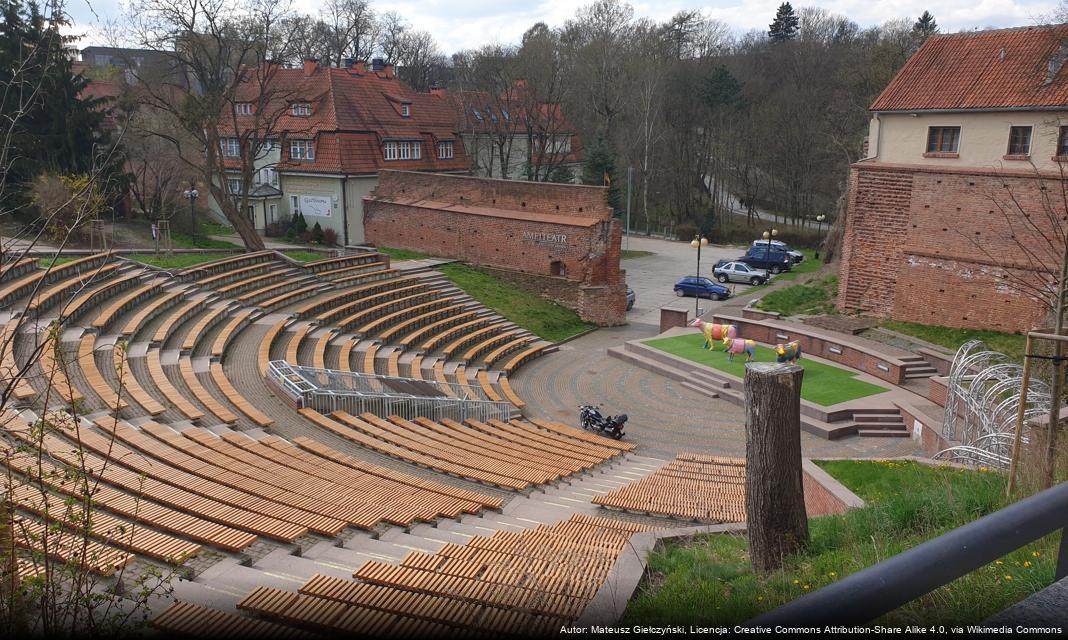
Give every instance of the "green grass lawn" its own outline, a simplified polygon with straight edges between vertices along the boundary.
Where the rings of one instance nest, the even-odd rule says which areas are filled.
[[[799,284],[773,291],[762,297],[756,307],[762,310],[776,312],[786,316],[804,314],[813,315],[833,313],[835,309],[835,300],[837,295],[838,281],[836,276],[828,276],[811,281],[806,284]]]
[[[803,355],[799,364],[805,369],[801,393],[803,399],[822,406],[828,406],[885,392],[887,388],[856,379],[857,373],[851,371],[808,359]],[[728,357],[721,342],[716,344],[716,351],[703,349],[704,336],[696,331],[692,334],[644,341],[648,345],[676,356],[722,371],[744,379],[745,354],[736,355],[733,362],[728,361]],[[774,362],[776,357],[772,349],[758,344],[756,348],[755,361]]]
[[[1021,334],[1012,334],[989,331],[954,328],[888,320],[881,323],[882,327],[938,345],[955,351],[965,342],[976,339],[981,340],[991,349],[1004,353],[1014,359],[1022,362],[1025,348],[1026,337]]]
[[[171,235],[174,248],[222,249],[241,248],[242,245],[227,241],[214,239],[209,237],[205,234],[200,234],[194,239],[191,235],[182,233],[172,233]]]
[[[798,249],[805,255],[805,259],[800,263],[793,265],[790,271],[782,273],[775,277],[778,281],[786,281],[795,279],[801,275],[818,271],[823,265],[822,261],[815,258],[815,249]]]
[[[421,259],[431,258],[431,256],[410,250],[386,247],[377,247],[376,250],[381,253],[389,256],[394,261]]]
[[[621,259],[631,259],[645,257],[655,255],[655,252],[650,251],[638,250],[621,250]]]
[[[593,325],[581,321],[576,312],[532,294],[488,274],[459,263],[451,263],[438,268],[450,281],[480,302],[493,309],[509,320],[547,340],[558,342],[592,328]]]
[[[620,623],[625,625],[714,624],[737,624],[1003,507],[1005,478],[1000,474],[929,466],[914,462],[882,461],[827,461],[817,463],[866,501],[866,507],[840,515],[809,519],[810,545],[804,553],[787,558],[781,571],[761,577],[751,573],[745,535],[704,535],[667,542],[650,554],[647,573]],[[878,622],[916,625],[976,623],[1052,583],[1059,535],[1054,534],[984,567],[886,615]]]

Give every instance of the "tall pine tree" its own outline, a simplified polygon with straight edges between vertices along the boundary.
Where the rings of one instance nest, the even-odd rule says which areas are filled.
[[[779,6],[774,21],[770,24],[768,34],[771,41],[776,42],[782,42],[794,39],[797,36],[799,28],[799,19],[794,10],[789,2],[785,2]]]
[[[913,32],[925,40],[930,36],[938,32],[939,28],[934,17],[930,12],[925,10],[918,20],[913,24]]]
[[[593,143],[586,149],[586,160],[583,166],[582,175],[583,184],[609,186],[608,203],[618,215],[621,211],[621,201],[618,183],[616,179],[614,156],[602,131],[599,131]]]
[[[22,210],[28,201],[28,188],[33,179],[44,172],[62,175],[88,175],[99,171],[98,189],[112,197],[126,187],[120,154],[114,152],[110,134],[103,127],[107,107],[101,100],[82,97],[88,81],[80,74],[74,75],[72,57],[65,47],[72,39],[60,33],[60,29],[68,24],[61,3],[49,4],[51,15],[45,16],[35,0],[25,4],[20,0],[3,0],[3,22],[0,33],[0,113],[14,115],[0,125],[4,134],[10,133],[5,161],[0,169],[5,188],[0,209],[7,212]]]

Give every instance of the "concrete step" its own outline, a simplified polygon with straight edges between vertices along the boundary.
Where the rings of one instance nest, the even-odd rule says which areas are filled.
[[[502,529],[498,526],[489,526],[489,523],[467,522],[462,523],[452,520],[443,520],[438,522],[437,529],[464,534],[471,537],[492,535],[497,531]]]
[[[855,426],[859,429],[870,430],[908,430],[905,424],[899,420],[896,422],[874,422],[862,421],[855,422]]]
[[[408,553],[409,549],[403,549],[392,543],[380,540],[362,539],[351,539],[345,542],[342,548],[347,551],[352,551],[364,555],[387,561],[398,561]],[[334,552],[327,550],[323,550],[316,553],[321,553],[325,556],[329,556]],[[307,551],[305,555],[311,555]]]
[[[860,429],[856,432],[858,436],[867,437],[909,437],[910,435],[907,430],[896,430],[874,429]]]
[[[681,382],[681,386],[711,398],[719,398],[719,393],[714,388],[707,386],[703,383],[694,381]]]
[[[427,524],[420,524],[411,526],[409,535],[415,536],[432,542],[464,544],[470,541],[472,535],[464,532],[453,531],[438,527],[433,527]]]
[[[861,414],[854,417],[855,421],[868,423],[871,422],[899,422],[902,420],[900,412],[892,412],[894,413],[876,414]]]
[[[487,528],[492,528],[505,531],[511,531],[516,532],[530,528],[532,525],[528,522],[507,515],[496,513],[487,513],[482,516],[470,515],[466,515],[461,518],[462,524]]]
[[[447,540],[443,541],[435,540],[430,540],[416,535],[412,535],[405,533],[400,529],[395,529],[381,535],[380,542],[387,542],[402,549],[406,553],[413,550],[434,553],[438,551],[447,542],[455,542],[455,540]]]

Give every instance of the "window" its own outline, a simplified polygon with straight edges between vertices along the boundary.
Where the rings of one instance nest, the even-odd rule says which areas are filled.
[[[398,159],[398,143],[394,142],[388,142],[384,144],[384,149],[383,151],[385,160],[394,160]]]
[[[954,127],[930,127],[928,136],[927,153],[957,153],[959,148],[960,132],[960,126]]]
[[[416,160],[421,159],[421,143],[414,141],[402,141],[400,142],[385,142],[383,148],[383,156],[385,160]]]
[[[1030,155],[1030,149],[1032,133],[1032,126],[1012,126],[1010,129],[1009,141],[1007,154],[1011,156],[1026,156]]]
[[[298,199],[297,195],[290,195],[290,214],[293,215],[297,214],[299,212]]]
[[[248,217],[250,221],[254,226],[255,220],[255,205],[248,205]]]
[[[478,121],[483,121],[484,119],[480,111],[476,109],[473,109],[473,114]]]
[[[236,115],[241,116],[251,116],[253,113],[253,105],[250,103],[237,103],[235,106]]]
[[[257,173],[255,180],[256,184],[267,184],[277,186],[278,182],[277,171],[273,168],[268,167],[260,169]]]
[[[412,148],[412,159],[417,159],[415,160],[421,159],[421,142],[411,142],[410,144]]]
[[[269,210],[270,218],[268,222],[273,223],[277,221],[277,204],[269,204]]]
[[[571,152],[571,143],[570,136],[563,135],[561,136],[552,136],[547,143],[546,148],[546,152],[550,154],[566,154]]]
[[[312,111],[310,103],[292,103],[290,110],[291,115],[296,116],[310,116]]]
[[[240,143],[238,138],[223,138],[219,140],[220,147],[220,151],[224,157],[240,157]]]
[[[502,109],[501,113],[505,121],[509,121],[510,120],[510,116],[507,110]]]
[[[400,153],[399,158],[403,160],[407,159],[411,159],[411,144],[407,142],[403,142],[399,144],[399,151]]]
[[[402,117],[410,117],[410,105],[406,104],[402,104],[401,109],[401,113]]]
[[[437,153],[439,159],[450,159],[454,157],[454,145],[453,141],[440,141],[437,145]]]
[[[290,140],[290,159],[295,160],[314,161],[314,142],[310,140]]]
[[[1068,156],[1068,126],[1061,126],[1059,129],[1059,134],[1057,148],[1057,156]]]
[[[239,195],[242,191],[242,183],[241,179],[236,178],[228,179],[229,188],[232,195]]]

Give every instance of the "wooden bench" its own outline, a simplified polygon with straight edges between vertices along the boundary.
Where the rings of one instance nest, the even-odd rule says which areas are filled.
[[[250,612],[258,616],[316,629],[344,636],[379,637],[386,636],[385,631],[396,626],[398,617],[388,612],[352,607],[346,604],[267,587],[258,587],[236,605],[238,610]]]
[[[28,257],[9,262],[5,262],[0,268],[0,283],[12,280],[33,271],[38,270],[38,258],[34,257]]]
[[[488,399],[494,402],[498,402],[503,401],[501,397],[489,382],[488,375],[484,369],[477,372],[477,380],[481,388],[486,395]]]
[[[319,283],[307,276],[300,276],[292,278],[284,278],[279,281],[273,282],[265,286],[248,291],[237,296],[237,300],[245,304],[252,304],[261,299],[289,292],[293,289],[298,289],[302,288],[313,289],[317,288]]]
[[[275,268],[271,265],[270,270],[265,273],[261,273],[250,277],[244,277],[224,286],[217,287],[216,291],[223,296],[232,297],[254,288],[259,285],[265,283],[272,283],[284,278],[289,269],[279,268]]]
[[[215,362],[210,365],[212,378],[223,394],[233,404],[253,422],[261,427],[267,427],[273,424],[274,420],[269,417],[246,399],[236,390],[225,375],[222,364]]]
[[[75,358],[69,358],[65,353],[60,339],[46,335],[40,353],[39,364],[44,375],[45,382],[55,394],[61,398],[68,405],[84,400],[84,395],[72,385],[66,372],[77,363]],[[51,327],[45,331],[51,331]]]
[[[467,303],[460,303],[441,308],[432,310],[412,317],[379,333],[379,337],[384,341],[392,340],[397,335],[404,333],[410,334],[414,331],[445,318],[452,318],[463,313],[467,307]]]
[[[314,295],[322,290],[324,285],[314,282],[310,283],[259,302],[257,304],[261,309],[270,310],[291,304],[310,296]]]
[[[150,621],[151,626],[167,633],[179,636],[200,638],[209,636],[222,639],[242,640],[246,638],[262,638],[266,640],[301,640],[315,638],[313,634],[300,630],[254,618],[229,613],[184,601],[179,601],[172,604],[165,610]]]
[[[20,375],[20,368],[17,364],[15,350],[18,329],[21,323],[19,317],[14,317],[5,325],[0,338],[0,350],[2,350],[2,358],[0,358],[0,379],[6,386],[10,386],[13,381],[15,386],[13,393],[15,398],[20,401],[36,396],[36,392],[25,375]]]
[[[351,372],[351,353],[353,349],[358,342],[358,338],[349,338],[340,348],[338,356],[338,370],[342,371]]]
[[[414,379],[421,380],[423,379],[422,374],[422,364],[423,356],[420,354],[416,354],[411,361],[409,365],[409,377]]]
[[[33,295],[26,306],[26,313],[41,313],[55,304],[62,298],[91,283],[109,277],[122,266],[118,263],[109,263],[89,272],[78,274],[66,279],[50,284]]]
[[[47,269],[31,270],[14,279],[6,280],[0,288],[0,306],[5,306],[18,298],[26,296],[37,287],[52,284],[64,279],[73,279],[87,271],[100,269],[100,276],[120,267],[118,263],[105,264],[106,269],[101,267],[110,254],[97,254],[59,265],[51,266]]]
[[[346,332],[355,326],[364,326],[371,321],[396,311],[418,306],[422,309],[426,309],[428,305],[434,305],[443,306],[451,302],[451,298],[439,298],[438,292],[428,291],[414,295],[397,298],[363,309],[336,322],[337,327]],[[419,302],[428,298],[429,302]]]
[[[497,379],[497,384],[505,398],[517,408],[521,410],[527,405],[514,391],[511,387],[507,377],[502,375]]]
[[[91,388],[103,401],[109,411],[117,412],[129,406],[127,402],[122,398],[119,391],[111,387],[105,379],[97,366],[95,358],[95,352],[96,334],[86,333],[80,340],[78,360],[81,368]]]
[[[210,303],[209,299],[199,299],[189,301],[176,308],[157,328],[152,337],[151,342],[153,344],[163,345],[175,329],[192,317],[200,313],[206,305]]]
[[[335,334],[332,330],[328,330],[317,340],[313,354],[313,367],[325,370],[326,366],[325,357],[328,346]]]
[[[457,338],[444,347],[442,352],[446,358],[451,358],[454,353],[470,345],[487,336],[495,336],[504,330],[506,322],[499,322],[480,328],[468,333],[463,333]],[[512,329],[511,332],[514,333],[519,329]]]
[[[61,307],[60,318],[65,324],[74,322],[90,309],[102,301],[110,298],[127,289],[138,281],[134,275],[119,275],[81,293],[74,297],[68,304]]]
[[[453,325],[446,326],[443,331],[433,335],[424,341],[420,348],[423,351],[431,352],[441,345],[468,331],[489,325],[502,326],[506,324],[505,320],[499,317],[489,316],[480,316],[468,321]]]
[[[208,331],[216,324],[224,320],[229,310],[230,304],[221,304],[210,309],[205,313],[199,319],[184,336],[181,346],[181,352],[192,352],[196,347],[202,335]]]
[[[445,360],[438,360],[433,364],[432,369],[435,381],[437,381],[440,385],[440,390],[449,396],[454,398],[457,397],[445,373]]]
[[[102,311],[93,321],[91,325],[98,332],[102,331],[119,315],[146,298],[156,294],[160,289],[160,282],[151,282],[137,287],[116,299]]]
[[[382,264],[382,254],[375,252],[368,252],[359,254],[338,256],[304,263],[301,265],[303,269],[316,274],[335,271],[340,269],[358,266],[366,266],[372,264]]]
[[[186,278],[197,280],[225,271],[229,271],[237,265],[245,263],[255,264],[274,259],[276,254],[270,249],[257,252],[240,254],[232,257],[224,258],[179,270],[177,274]]]
[[[293,365],[299,365],[299,352],[301,345],[308,333],[315,329],[315,325],[309,323],[299,328],[290,339],[287,345],[285,355],[285,361]]]
[[[134,374],[128,360],[125,347],[120,348],[117,344],[112,350],[112,363],[117,378],[122,386],[133,400],[151,415],[159,415],[166,411],[166,407],[150,395],[141,385]]]
[[[183,289],[166,293],[155,300],[151,303],[140,308],[136,314],[126,323],[119,334],[125,337],[130,337],[136,335],[144,325],[163,311],[169,308],[180,301],[188,292]]]
[[[277,339],[278,335],[283,332],[290,320],[289,318],[282,318],[273,325],[268,331],[261,342],[258,351],[257,362],[261,377],[266,376],[271,358],[271,352],[274,343]]]
[[[360,327],[358,331],[359,335],[378,335],[380,331],[396,322],[424,312],[437,310],[447,307],[451,307],[456,298],[448,296],[400,309],[387,314]]]
[[[422,293],[428,293],[433,290],[425,283],[415,280],[409,281],[399,282],[407,286],[384,286],[378,289],[364,287],[360,289],[369,289],[369,295],[359,296],[344,303],[321,312],[316,317],[317,321],[324,324],[337,322],[338,320],[347,316],[351,316],[361,311],[381,304]]]
[[[214,340],[211,351],[211,356],[215,358],[221,358],[235,335],[247,325],[253,312],[251,309],[244,309],[236,314],[220,331]]]
[[[487,367],[491,367],[495,364],[507,354],[528,344],[537,340],[537,336],[520,336],[504,343],[486,354],[483,360]]]
[[[501,332],[491,336],[475,344],[464,352],[462,359],[467,362],[474,362],[485,352],[505,343],[508,343],[514,340],[521,330],[517,329]]]
[[[198,420],[206,415],[200,410],[173,386],[164,371],[159,350],[150,350],[147,355],[148,368],[154,385],[173,406],[189,420]]]
[[[224,423],[237,423],[238,417],[215,398],[211,394],[200,382],[193,368],[191,358],[182,356],[179,360],[179,370],[186,385],[192,393],[212,414],[216,416]]]
[[[337,286],[350,286],[371,281],[387,280],[397,277],[401,272],[395,269],[387,268],[372,268],[370,269],[362,270],[358,273],[341,277],[335,277],[331,276],[331,281]]]
[[[13,524],[13,536],[15,545],[37,554],[42,554],[59,561],[79,565],[103,576],[110,576],[134,559],[134,555],[94,541],[83,539],[79,536],[59,533],[45,523],[16,514]]]
[[[242,280],[265,269],[273,268],[275,266],[270,262],[258,263],[235,269],[223,271],[219,274],[198,280],[197,285],[201,287],[209,287],[214,288],[238,280]]]
[[[510,373],[531,358],[536,356],[541,353],[544,349],[550,345],[546,343],[541,343],[524,350],[510,359],[502,369],[506,373]]]
[[[379,348],[379,344],[373,342],[364,353],[362,369],[364,373],[375,375],[376,371],[375,364],[377,352]]]
[[[418,278],[413,276],[402,278],[396,278],[386,282],[379,282],[357,287],[347,287],[342,290],[309,302],[297,308],[293,313],[296,318],[302,319],[310,315],[320,315],[340,306],[366,297],[382,291],[409,283],[418,282]]]

